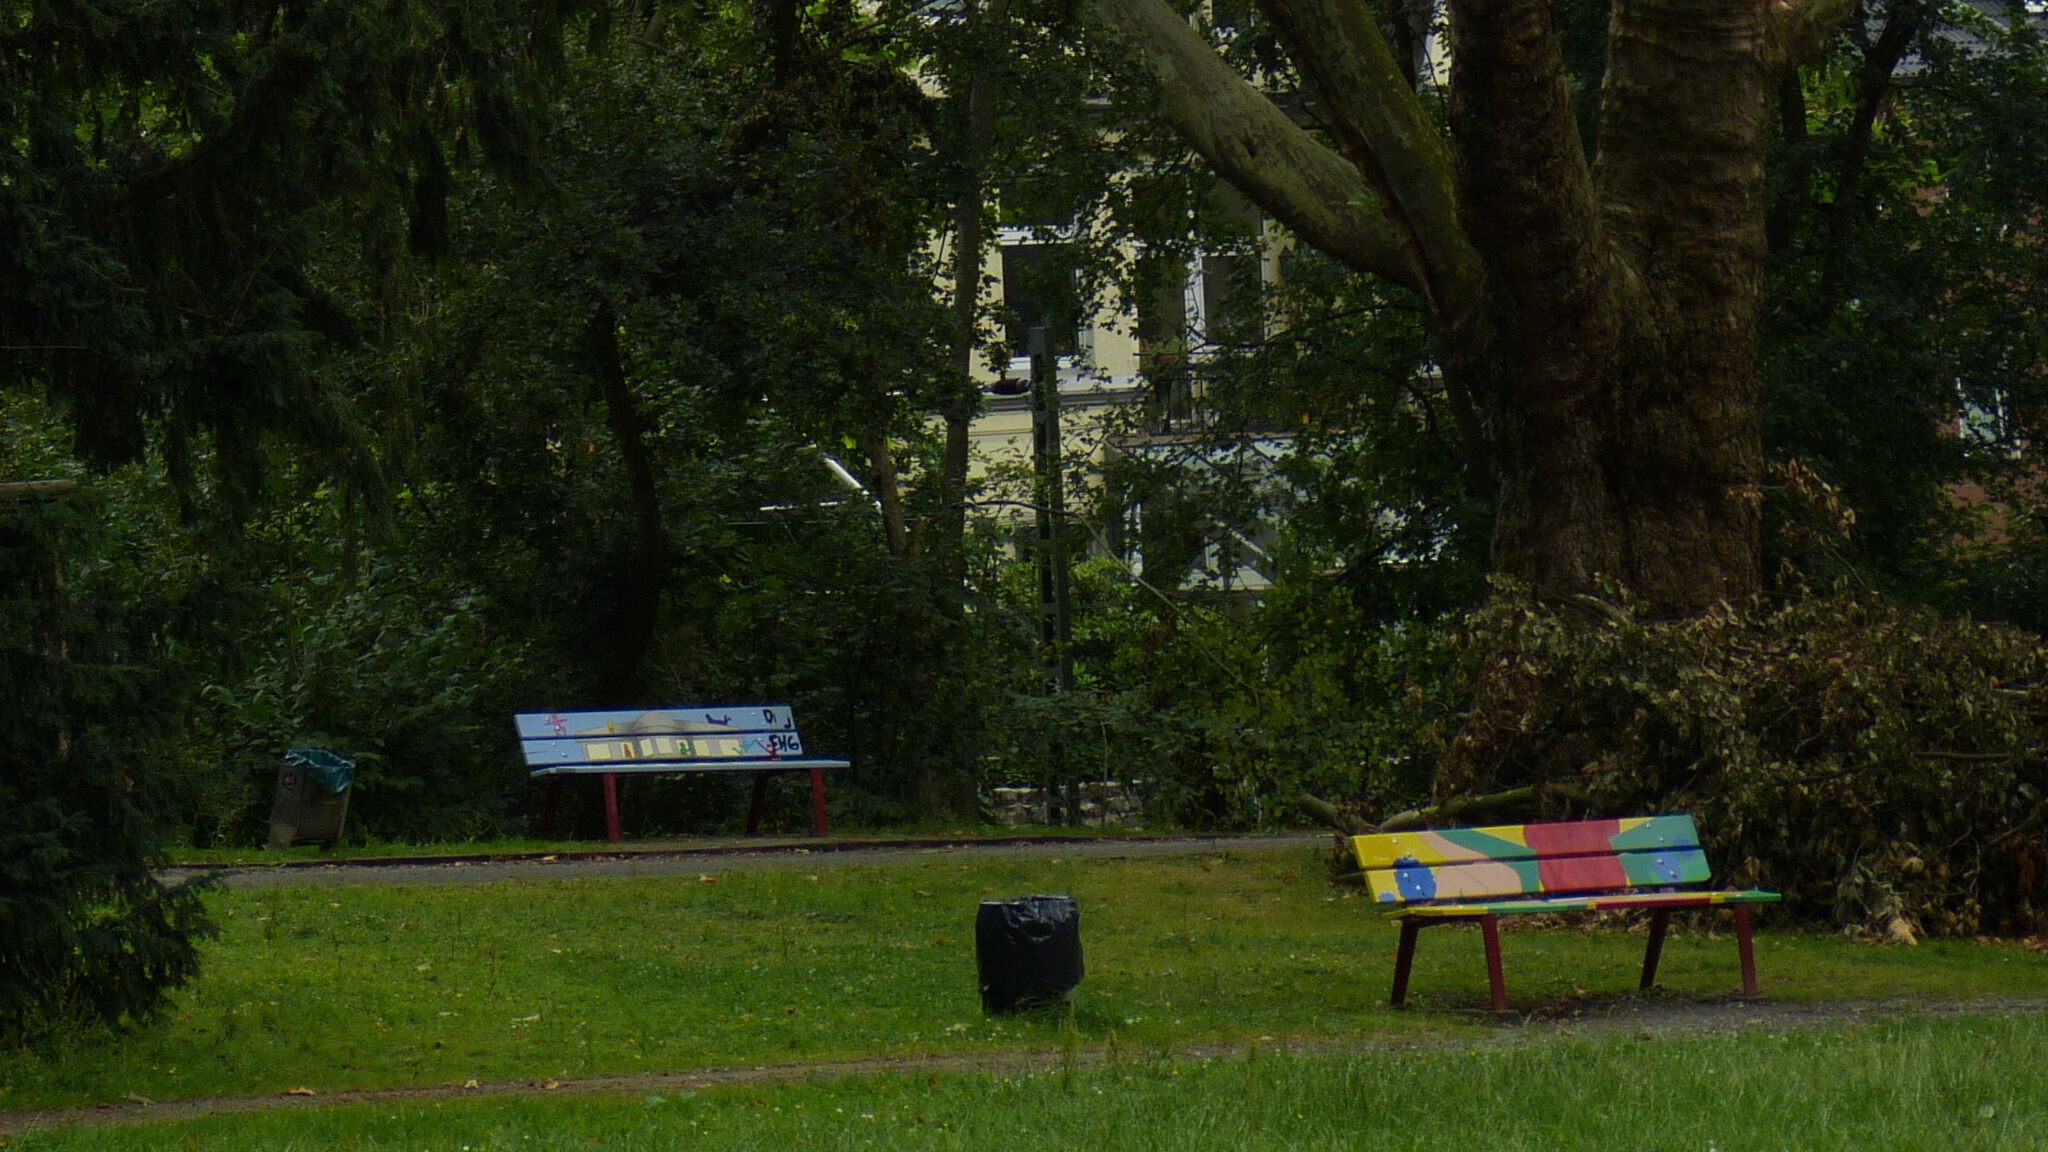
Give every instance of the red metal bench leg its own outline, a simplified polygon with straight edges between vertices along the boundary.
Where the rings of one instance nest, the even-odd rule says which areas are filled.
[[[1734,914],[1744,996],[1754,997],[1759,995],[1753,951],[1753,937],[1751,911],[1747,905],[1737,905],[1733,910]]]
[[[1415,950],[1416,938],[1422,923],[1412,918],[1404,918],[1402,922],[1390,1000],[1391,1007],[1403,1007]]]
[[[555,831],[555,823],[562,778],[551,774],[547,779],[540,827],[542,839],[553,839]]]
[[[1652,915],[1639,988],[1645,992],[1653,987],[1669,922],[1669,909],[1657,909]]]
[[[1498,918],[1493,915],[1481,916],[1481,927],[1484,940],[1493,1011],[1504,1012],[1509,1009],[1505,989],[1499,937]]]
[[[615,843],[621,840],[616,773],[602,773],[602,784],[606,823],[606,840]]]
[[[764,772],[755,772],[753,776],[751,800],[745,833],[750,836],[758,834],[759,827],[765,811],[767,794],[768,774]]]
[[[814,835],[821,838],[828,835],[825,801],[824,773],[822,768],[811,768],[810,773],[811,789],[814,823]]]

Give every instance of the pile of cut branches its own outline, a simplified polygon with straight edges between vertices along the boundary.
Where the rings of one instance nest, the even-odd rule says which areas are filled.
[[[1796,911],[1897,939],[1920,934],[2041,933],[2048,919],[2048,649],[2032,633],[1911,608],[1839,587],[1777,603],[1754,603],[1677,621],[1655,621],[1624,596],[1547,606],[1504,588],[1457,637],[1459,686],[1471,707],[1442,733],[1437,801],[1534,788],[1537,806],[1553,814],[1689,811],[1695,815],[1727,882],[1780,887]]]

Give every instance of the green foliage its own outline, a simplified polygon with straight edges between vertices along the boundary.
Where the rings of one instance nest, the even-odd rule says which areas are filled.
[[[364,800],[391,783],[419,785],[364,827],[399,835],[398,804],[474,788],[481,819],[496,821],[516,772],[504,716],[517,707],[789,699],[819,750],[851,752],[860,769],[840,800],[897,812],[923,782],[928,730],[962,731],[961,708],[921,726],[920,670],[936,664],[946,593],[887,551],[871,505],[832,480],[828,452],[865,471],[849,449],[879,434],[916,467],[944,341],[926,264],[925,97],[887,60],[873,57],[878,31],[849,8],[807,9],[785,57],[771,61],[743,9],[720,10],[699,21],[635,12],[565,51],[567,75],[534,155],[552,195],[537,197],[484,167],[451,165],[448,251],[388,354],[391,370],[367,382],[362,406],[394,431],[392,459],[406,482],[392,535],[361,561],[332,539],[347,519],[329,513],[277,543],[310,574],[277,587],[278,601],[311,600],[314,638],[344,660],[366,657],[341,720],[308,703],[306,724],[353,735],[374,754]],[[272,665],[233,689],[233,708],[260,703],[270,678],[321,690],[328,679],[282,644]],[[630,806],[654,828],[672,827],[703,799],[658,788],[658,803]],[[399,764],[407,726],[440,716],[433,752]],[[429,803],[414,825],[447,828]]]
[[[1102,519],[1119,524],[1137,508],[1136,526],[1102,541],[1143,560],[1142,588],[1107,565],[1096,578],[1116,577],[1116,594],[1077,593],[1076,654],[1085,700],[1044,705],[1068,716],[1044,723],[1099,764],[1143,765],[1122,772],[1148,779],[1154,815],[1198,825],[1260,826],[1291,819],[1300,794],[1408,803],[1428,788],[1422,727],[1443,708],[1439,619],[1477,599],[1489,508],[1466,489],[1468,459],[1440,381],[1415,370],[1430,357],[1415,303],[1311,254],[1290,257],[1282,284],[1256,288],[1239,323],[1213,331],[1201,358],[1154,367],[1151,403],[1132,413],[1101,485]],[[1269,587],[1255,596],[1216,590],[1245,547],[1255,541]],[[1221,542],[1225,572],[1207,572],[1207,587],[1181,585],[1200,570],[1204,547]],[[1231,220],[1199,223],[1202,243],[1229,251]]]
[[[1364,615],[1341,592],[1293,596],[1241,624],[1215,618],[1163,626],[1126,658],[1125,670],[1157,707],[1160,777],[1157,798],[1162,813],[1197,825],[1268,826],[1294,818],[1303,792],[1390,804],[1412,798],[1426,787],[1427,763],[1418,737],[1442,652],[1436,630],[1404,623],[1384,624]]]
[[[1439,792],[1467,794],[1531,783],[1560,785],[1606,815],[1678,810],[1693,812],[1730,882],[1778,887],[1801,915],[1893,935],[2042,931],[2048,920],[2048,649],[2032,634],[1910,608],[1841,588],[1801,592],[1782,606],[1747,604],[1679,622],[1649,620],[1627,599],[1544,608],[1507,589],[1474,617],[1459,641],[1458,685],[1472,703],[1445,749]]]
[[[0,727],[0,1043],[41,1043],[80,1021],[114,1025],[144,1020],[162,1006],[166,993],[193,977],[198,963],[197,939],[210,930],[194,888],[167,888],[156,879],[165,787],[153,764],[173,726],[181,696],[162,663],[149,660],[151,625],[118,585],[106,586],[112,540],[94,521],[103,510],[81,495],[68,508],[0,504],[0,698],[7,700],[8,721]]]
[[[1279,585],[1256,606],[1209,603],[1202,596],[1170,596],[1131,583],[1120,565],[1094,560],[1077,569],[1074,595],[1076,691],[1047,695],[1027,676],[1019,677],[997,725],[995,776],[1034,784],[1115,778],[1139,783],[1150,818],[1195,827],[1271,827],[1292,821],[1301,793],[1406,803],[1427,789],[1428,769],[1420,736],[1426,719],[1439,711],[1444,649],[1437,629],[1378,619],[1341,585],[1319,578]],[[1021,580],[1012,586],[1019,616],[1028,619]]]
[[[241,662],[206,688],[188,738],[204,750],[203,767],[189,778],[184,815],[196,844],[261,842],[276,775],[286,747],[307,744],[331,748],[358,761],[350,803],[350,823],[363,832],[395,839],[482,836],[516,827],[523,781],[505,768],[513,752],[508,718],[522,685],[532,679],[530,647],[520,634],[495,634],[493,605],[425,551],[391,553],[372,547],[338,558],[332,548],[347,536],[335,524],[337,496],[324,489],[302,505],[252,526],[252,543],[280,561],[261,585],[251,589],[258,624],[243,632]],[[399,494],[399,516],[406,523],[416,502],[411,493]]]
[[[438,247],[447,161],[437,129],[456,124],[501,171],[523,172],[531,92],[559,59],[562,18],[575,4],[511,9],[462,3],[308,4],[289,9],[241,0],[199,0],[181,5],[44,3],[9,6],[0,43],[0,385],[45,391],[67,410],[81,457],[103,466],[162,450],[176,479],[195,488],[200,464],[211,465],[222,497],[248,499],[260,483],[265,437],[278,432],[329,449],[339,470],[366,484],[376,475],[367,432],[353,421],[345,389],[326,371],[325,355],[353,348],[366,333],[345,310],[345,295],[319,275],[324,207],[347,201],[372,285],[389,272],[409,236],[422,251]]]
[[[1795,456],[1838,490],[1857,520],[1854,539],[1825,553],[1779,550],[1806,572],[1846,576],[1894,595],[2040,628],[2046,622],[2030,589],[2039,565],[2041,512],[2037,443],[2047,383],[2038,369],[2048,340],[2048,249],[2038,242],[2048,141],[2048,69],[2038,33],[2025,17],[2001,30],[1968,5],[1887,4],[1883,21],[1912,22],[1915,34],[1892,81],[1872,87],[1866,69],[1892,70],[1879,37],[1843,35],[1829,56],[1805,71],[1797,116],[1784,124],[1771,214],[1772,254],[1762,364],[1766,403],[1766,443],[1775,454]],[[1960,27],[1978,47],[1965,50],[1955,35]]]

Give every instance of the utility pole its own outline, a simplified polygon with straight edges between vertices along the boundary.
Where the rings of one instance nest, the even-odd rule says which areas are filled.
[[[1045,328],[1036,325],[1029,329],[1027,346],[1031,362],[1033,452],[1037,541],[1037,565],[1044,694],[1052,697],[1072,692],[1073,677],[1060,424],[1060,402],[1055,361],[1048,349]],[[1067,823],[1078,820],[1079,788],[1068,779],[1064,741],[1055,731],[1049,746],[1048,789],[1065,789]]]

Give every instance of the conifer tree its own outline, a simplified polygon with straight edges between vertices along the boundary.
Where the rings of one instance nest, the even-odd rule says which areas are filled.
[[[162,673],[146,670],[128,642],[125,622],[105,607],[76,604],[65,590],[66,561],[91,548],[93,532],[85,509],[8,499],[0,492],[0,692],[9,714],[0,727],[0,1041],[32,1041],[56,1026],[83,1019],[115,1024],[145,1017],[159,1005],[164,990],[189,978],[198,966],[195,938],[208,929],[194,888],[167,888],[155,877],[159,826],[152,806],[161,792],[148,764],[148,740],[173,714],[177,698]]]

